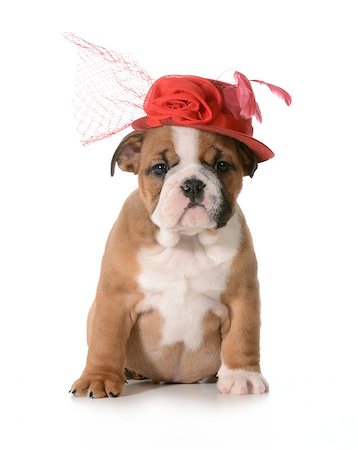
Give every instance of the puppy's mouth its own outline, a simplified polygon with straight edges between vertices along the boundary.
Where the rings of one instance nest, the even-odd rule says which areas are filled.
[[[186,214],[186,213],[190,212],[194,209],[198,208],[202,208],[206,211],[206,207],[201,203],[197,202],[189,202],[185,208],[184,209],[178,221],[178,223],[181,222],[181,221]]]
[[[191,208],[201,207],[205,209],[206,209],[204,205],[198,202],[190,202],[186,207],[184,211],[186,211]]]
[[[213,228],[213,221],[205,205],[199,202],[194,201],[187,204],[183,211],[178,223],[182,227],[184,227],[184,230],[196,230],[204,228]]]

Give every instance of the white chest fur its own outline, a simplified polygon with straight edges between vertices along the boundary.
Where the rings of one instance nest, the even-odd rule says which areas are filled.
[[[188,349],[193,350],[199,347],[202,341],[202,320],[209,310],[223,318],[227,313],[226,309],[220,302],[220,295],[225,289],[227,278],[231,268],[232,260],[238,250],[240,239],[240,224],[238,215],[234,214],[225,227],[217,231],[217,238],[214,242],[205,232],[192,236],[181,235],[178,243],[173,247],[165,247],[159,244],[153,248],[142,251],[139,255],[139,261],[141,269],[138,282],[144,294],[144,299],[137,305],[137,312],[142,313],[155,309],[159,311],[163,319],[162,340],[161,345],[169,345],[182,341]]]

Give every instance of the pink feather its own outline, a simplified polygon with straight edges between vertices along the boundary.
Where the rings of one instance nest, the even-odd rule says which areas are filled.
[[[275,85],[259,80],[250,80],[250,81],[259,83],[260,84],[266,85],[271,91],[273,93],[285,101],[286,105],[291,105],[292,101],[292,99],[289,93],[283,89]]]
[[[240,116],[245,119],[249,119],[255,115],[259,115],[256,101],[250,81],[241,73],[235,70],[234,77],[237,84],[236,90],[237,98],[240,108]]]
[[[258,121],[258,122],[262,123],[262,116],[261,111],[257,102],[256,101],[256,106],[255,117]]]

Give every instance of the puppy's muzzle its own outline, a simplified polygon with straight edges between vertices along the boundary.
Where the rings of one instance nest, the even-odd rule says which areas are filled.
[[[194,203],[202,201],[204,196],[204,189],[206,186],[202,181],[194,177],[183,181],[185,182],[181,185],[181,189],[184,195],[190,199],[191,203]]]

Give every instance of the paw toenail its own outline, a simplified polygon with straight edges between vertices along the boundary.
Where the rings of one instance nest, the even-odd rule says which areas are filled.
[[[115,398],[117,398],[119,396],[119,392],[118,394],[115,394],[111,392],[109,392],[109,396]]]
[[[89,397],[93,398],[93,393],[92,390],[89,394]]]
[[[75,388],[72,392],[70,391],[74,396],[76,392],[76,390]]]

